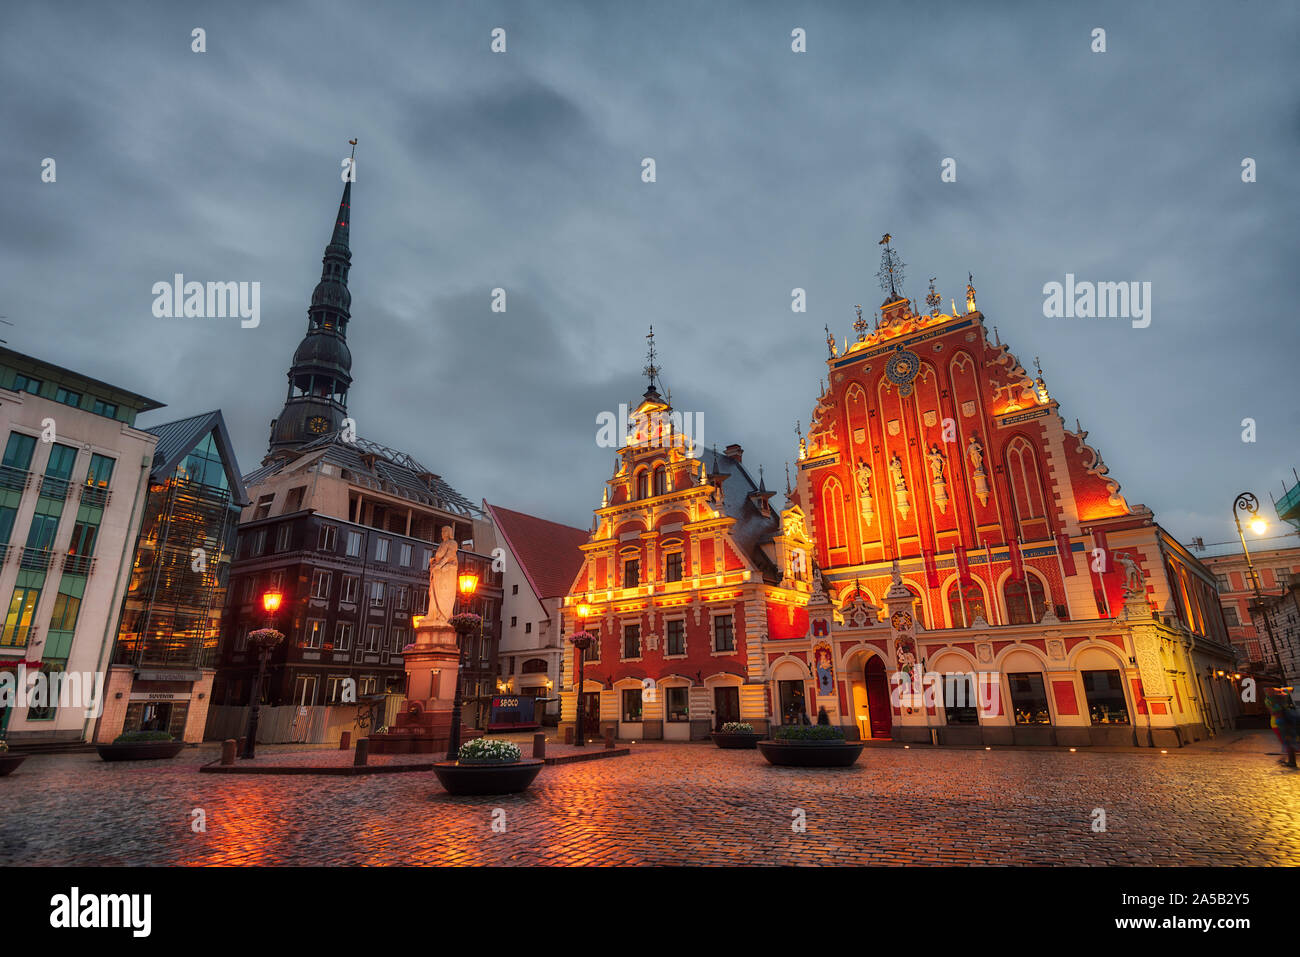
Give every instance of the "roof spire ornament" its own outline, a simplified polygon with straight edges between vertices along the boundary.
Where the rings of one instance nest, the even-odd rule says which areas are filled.
[[[786,486],[785,493],[787,500],[792,493],[790,482],[789,463],[787,459],[785,463]]]
[[[941,299],[935,288],[935,284],[937,277],[930,277],[929,282],[929,291],[926,297],[926,300],[930,316],[935,317],[939,315]]]
[[[795,432],[799,439],[799,448],[798,457],[799,461],[803,461],[807,456],[806,442],[801,429],[801,422],[797,419]]]
[[[1050,400],[1050,396],[1042,375],[1041,363],[1039,357],[1035,356],[1035,362],[1037,373],[1037,377],[1034,382],[1036,394],[1040,404],[1047,404]]]
[[[977,311],[976,304],[976,292],[973,283],[973,275],[968,272],[968,283],[966,292],[967,300],[967,313]]]
[[[892,236],[886,232],[878,244],[884,246],[881,258],[881,265],[877,275],[881,287],[887,294],[885,304],[904,298],[901,292],[905,266],[897,252],[890,247]]]
[[[862,316],[862,308],[860,304],[854,307],[856,311],[857,318],[853,324],[853,327],[857,335],[857,341],[861,342],[865,341],[868,325]]]
[[[647,357],[647,364],[642,372],[648,377],[649,383],[646,396],[653,394],[657,396],[657,390],[655,386],[656,379],[660,373],[660,369],[656,362],[656,353],[655,348],[653,327],[652,324],[646,337],[648,342]]]
[[[824,328],[826,332],[826,340],[830,357],[833,358],[837,356],[835,336],[830,333],[828,325],[825,325]]]

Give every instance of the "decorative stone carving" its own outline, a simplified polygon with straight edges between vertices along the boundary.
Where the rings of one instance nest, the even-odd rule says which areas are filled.
[[[933,498],[935,504],[942,514],[946,514],[946,509],[949,499],[946,487],[946,478],[944,474],[946,459],[937,444],[932,444],[931,449],[926,455],[931,470]]]
[[[976,645],[977,656],[977,660],[983,663],[991,663],[993,659],[993,654],[991,644],[987,643],[980,643]]]
[[[893,483],[896,509],[905,521],[909,517],[910,503],[906,481],[903,471],[903,464],[896,451],[890,460],[889,467]]]
[[[1125,597],[1141,595],[1145,595],[1144,577],[1141,569],[1130,553],[1115,553],[1115,559],[1123,568],[1126,574],[1125,591]]]
[[[860,510],[867,527],[871,527],[874,516],[871,491],[871,483],[872,469],[863,459],[859,458],[856,472],[856,476],[859,492],[859,500]]]
[[[1047,650],[1050,658],[1057,660],[1063,660],[1066,656],[1065,646],[1063,641],[1059,639],[1050,639],[1047,643]]]
[[[458,572],[457,544],[453,539],[453,532],[451,526],[441,526],[441,541],[429,564],[429,582],[428,611],[425,623],[432,625],[447,625],[454,612]]]
[[[976,433],[972,433],[967,449],[967,454],[970,460],[973,471],[972,475],[974,488],[973,490],[981,505],[987,505],[990,493],[987,482],[987,477],[984,465],[984,449]]]

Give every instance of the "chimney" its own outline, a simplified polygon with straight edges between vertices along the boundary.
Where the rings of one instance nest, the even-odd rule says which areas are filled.
[[[739,463],[742,461],[743,453],[743,448],[738,444],[733,443],[727,446],[724,450],[724,455],[734,460]]]

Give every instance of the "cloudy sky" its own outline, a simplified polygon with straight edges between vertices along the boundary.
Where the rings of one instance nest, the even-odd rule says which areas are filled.
[[[595,443],[597,414],[640,396],[646,328],[654,323],[665,379],[680,409],[703,413],[705,442],[740,443],[778,487],[825,370],[824,325],[849,333],[854,303],[879,303],[877,239],[888,230],[908,267],[904,292],[921,302],[933,274],[946,304],[973,271],[981,309],[1028,369],[1037,355],[1068,424],[1079,418],[1131,503],[1145,502],[1178,537],[1229,538],[1234,494],[1253,488],[1266,503],[1300,462],[1296,374],[1300,106],[1296,7],[1292,3],[1114,3],[1068,12],[1047,4],[412,3],[28,4],[7,9],[0,41],[4,223],[0,233],[0,308],[10,346],[165,401],[145,424],[221,407],[246,472],[264,455],[340,191],[346,140],[360,138],[352,224],[352,410],[362,436],[406,450],[468,495],[585,527],[614,457]],[[187,279],[260,281],[262,325],[243,330],[237,321],[154,318],[151,286],[181,272]],[[1044,319],[1042,287],[1069,273],[1086,280],[1152,282],[1152,321]],[[791,288],[807,289],[808,312],[791,313]],[[507,312],[490,311],[492,288],[507,289]],[[1256,160],[1258,183],[1241,182],[1242,158]],[[489,51],[494,27],[506,29],[506,53]],[[43,158],[57,160],[57,182],[41,183]],[[791,52],[793,28],[806,30],[807,53]],[[657,183],[641,182],[644,157],[656,160]],[[1106,53],[1091,52],[1093,28],[1106,29]],[[957,182],[940,182],[944,158],[956,160]],[[206,53],[191,52],[193,28],[206,30]],[[1257,421],[1257,442],[1241,441],[1245,417]]]

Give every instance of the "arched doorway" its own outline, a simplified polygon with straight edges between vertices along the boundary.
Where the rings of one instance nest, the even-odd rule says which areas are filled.
[[[882,659],[876,655],[871,655],[864,666],[864,683],[866,691],[868,718],[867,725],[872,739],[889,739],[892,735],[892,712],[888,679]]]

